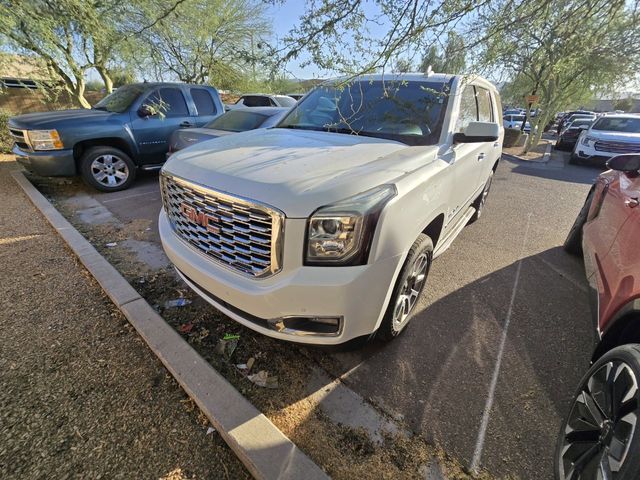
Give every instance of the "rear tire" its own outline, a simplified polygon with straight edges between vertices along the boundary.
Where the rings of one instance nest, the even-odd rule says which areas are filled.
[[[594,194],[594,188],[589,193],[565,241],[563,247],[567,253],[578,256],[582,255],[582,248],[583,228],[587,218]]]
[[[469,219],[469,224],[476,222],[480,218],[482,214],[491,188],[494,172],[492,169],[482,192],[478,198],[474,202],[473,206],[475,209],[473,216]]]
[[[573,397],[573,403],[561,427],[556,446],[554,466],[556,480],[566,480],[570,478],[579,478],[583,480],[594,480],[602,478],[614,478],[618,480],[637,480],[640,469],[640,390],[637,385],[640,380],[640,344],[628,344],[611,350],[594,363],[582,379],[579,387]]]
[[[82,156],[80,160],[80,170],[84,181],[90,186],[98,190],[106,192],[113,192],[127,189],[131,185],[135,178],[136,172],[136,166],[128,155],[122,151],[116,148],[107,146],[90,147]]]
[[[387,309],[377,333],[378,337],[385,341],[389,341],[400,335],[413,316],[416,304],[425,287],[433,256],[433,243],[430,237],[421,233],[411,247],[409,253],[401,270],[393,290]]]

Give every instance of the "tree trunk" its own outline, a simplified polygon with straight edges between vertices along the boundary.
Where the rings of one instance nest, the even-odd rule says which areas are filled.
[[[104,67],[95,67],[103,81],[105,88],[106,93],[108,94],[112,93],[113,89],[113,81],[110,76],[106,68]]]
[[[70,91],[75,101],[83,108],[90,109],[92,105],[88,102],[84,96],[85,88],[85,82],[83,78],[77,78],[75,87]]]

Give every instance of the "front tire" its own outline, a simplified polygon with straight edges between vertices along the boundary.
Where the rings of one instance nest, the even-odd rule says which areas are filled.
[[[582,248],[583,228],[586,222],[594,194],[593,188],[589,193],[577,217],[568,234],[563,246],[564,250],[568,253],[578,256],[582,255]]]
[[[127,189],[131,185],[135,178],[136,170],[136,166],[127,154],[117,148],[105,146],[91,147],[82,155],[80,162],[80,168],[83,179],[90,186],[98,190],[106,192],[113,192]]]
[[[425,287],[433,256],[433,241],[426,235],[421,233],[411,247],[408,255],[396,282],[388,307],[377,334],[382,340],[389,341],[397,337],[405,328],[413,316],[416,304]]]
[[[629,480],[637,479],[640,468],[640,390],[637,385],[640,380],[640,344],[629,344],[614,349],[608,352],[595,363],[581,380],[580,385],[573,397],[573,403],[569,412],[562,425],[556,447],[554,466],[556,480],[567,480],[571,479],[590,480],[604,479]]]

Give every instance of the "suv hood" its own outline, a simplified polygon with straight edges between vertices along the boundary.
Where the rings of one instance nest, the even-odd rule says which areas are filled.
[[[640,143],[640,133],[634,133],[616,132],[601,130],[595,130],[591,129],[587,131],[587,135],[591,137],[596,138],[599,140],[612,141],[627,142],[636,143]]]
[[[12,117],[9,122],[11,126],[21,129],[33,130],[36,129],[56,129],[63,128],[68,124],[73,124],[77,125],[80,122],[84,123],[88,121],[101,121],[115,114],[104,110],[86,109],[72,109],[70,110],[65,110],[31,113]]]
[[[318,208],[349,197],[381,184],[387,183],[434,160],[438,146],[411,147],[396,141],[351,135],[323,132],[275,128],[249,131],[219,138],[191,146],[174,154],[163,167],[163,171],[213,189],[259,201],[280,209],[290,218],[305,218]]]

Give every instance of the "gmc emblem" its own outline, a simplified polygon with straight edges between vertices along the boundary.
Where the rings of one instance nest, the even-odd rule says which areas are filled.
[[[217,224],[221,221],[218,216],[208,214],[192,206],[185,203],[180,203],[180,213],[190,221],[204,227],[209,233],[219,234],[221,230]]]

